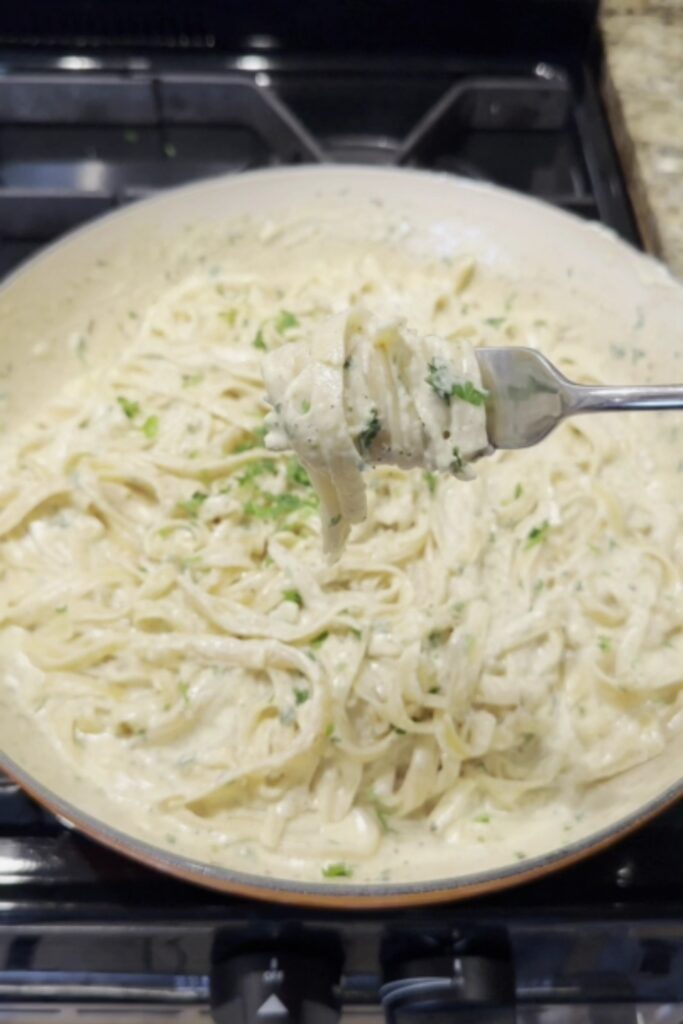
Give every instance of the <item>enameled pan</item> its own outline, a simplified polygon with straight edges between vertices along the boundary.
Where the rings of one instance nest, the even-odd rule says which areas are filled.
[[[604,344],[640,324],[639,344],[653,363],[652,379],[664,384],[683,378],[683,290],[659,264],[628,247],[608,232],[537,202],[497,188],[419,172],[349,167],[316,167],[271,171],[221,178],[174,190],[101,219],[59,241],[14,273],[0,288],[0,372],[11,373],[7,413],[12,423],[34,415],[43,401],[80,369],[77,338],[84,325],[98,313],[90,347],[103,355],[126,339],[117,325],[125,323],[125,310],[150,301],[163,290],[169,267],[188,266],[237,218],[276,216],[301,207],[362,224],[379,199],[400,230],[404,224],[406,243],[426,252],[469,251],[510,277],[593,311],[596,344]],[[265,899],[318,906],[385,907],[445,901],[500,889],[549,873],[601,849],[676,801],[683,793],[683,743],[671,744],[660,757],[596,786],[588,797],[577,838],[568,846],[565,835],[549,833],[524,861],[483,858],[477,873],[459,871],[455,849],[452,865],[438,877],[361,886],[345,879],[312,883],[257,875],[181,855],[139,824],[132,826],[123,809],[51,753],[33,722],[21,713],[0,678],[0,766],[34,798],[96,840],[153,868],[209,887]]]

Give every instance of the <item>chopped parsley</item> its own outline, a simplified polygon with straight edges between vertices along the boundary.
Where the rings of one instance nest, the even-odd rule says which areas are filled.
[[[529,548],[536,546],[545,540],[550,529],[550,524],[548,520],[545,520],[542,524],[531,529],[527,538],[526,547]]]
[[[159,417],[153,414],[146,419],[141,428],[142,432],[146,438],[153,439],[157,436],[159,428]]]
[[[341,523],[342,518],[342,514],[338,514],[330,518],[329,523],[330,527],[335,527]]]
[[[295,702],[297,706],[298,706],[303,704],[309,700],[311,696],[309,690],[298,689],[294,689]]]
[[[282,310],[276,319],[275,324],[275,329],[281,334],[298,326],[299,325],[299,321],[297,317],[289,311]]]
[[[315,649],[319,649],[322,645],[329,637],[329,631],[325,630],[319,634],[314,638],[310,642],[310,646]]]
[[[428,363],[428,374],[426,381],[431,387],[439,398],[440,398],[449,405],[452,396],[453,382],[451,370],[446,362],[435,358]]]
[[[219,312],[219,316],[228,326],[232,327],[235,325],[237,317],[237,309],[233,308],[227,310]]]
[[[182,512],[190,518],[195,518],[203,504],[209,496],[206,492],[195,491],[189,500],[178,502],[176,507],[178,511]]]
[[[353,871],[349,866],[341,862],[332,863],[324,867],[322,871],[323,878],[352,877]]]
[[[490,823],[490,816],[486,814],[482,814],[477,816],[473,820],[477,823],[486,824]]]
[[[312,487],[311,482],[308,474],[299,461],[295,458],[290,458],[287,463],[286,476],[288,484],[293,485],[297,485],[305,487]]]
[[[429,492],[433,495],[436,491],[438,483],[438,478],[436,474],[432,472],[425,472],[423,475],[424,480],[427,485]]]
[[[370,799],[371,804],[376,815],[382,832],[385,834],[395,831],[390,826],[387,820],[391,813],[391,809],[386,806],[382,801],[373,794],[371,794]]]
[[[282,592],[282,596],[284,601],[296,604],[299,608],[303,607],[303,599],[299,591],[295,589],[287,589]]]
[[[254,429],[248,438],[237,444],[233,450],[233,454],[239,454],[257,447],[262,447],[264,443],[266,428],[265,426],[261,426]]]
[[[310,401],[306,399],[301,402],[301,410],[303,414],[307,414],[311,409],[311,405]]]
[[[317,499],[312,496],[304,498],[288,493],[276,494],[261,491],[257,497],[247,502],[244,507],[244,515],[248,518],[277,521],[282,520],[295,513],[302,513],[307,514],[317,507]]]
[[[465,466],[465,463],[458,447],[454,446],[452,451],[453,459],[450,466],[451,471],[455,473],[462,472]]]
[[[378,417],[376,408],[372,408],[369,418],[364,428],[360,434],[358,440],[362,451],[367,452],[371,446],[381,429],[381,423]]]
[[[462,383],[454,382],[451,367],[443,360],[435,358],[428,363],[428,374],[426,381],[434,391],[439,398],[449,405],[453,397],[466,402],[475,406],[482,406],[488,398],[488,393],[477,388],[472,381],[467,380]]]
[[[117,396],[117,402],[125,415],[129,420],[133,420],[140,412],[140,407],[138,402],[132,401],[123,396]]]
[[[185,704],[189,704],[189,684],[180,681],[179,686],[179,690]]]
[[[494,317],[492,318],[486,318],[485,323],[495,328],[500,328],[505,321],[506,317]]]
[[[523,495],[523,489],[522,484],[518,482],[515,487],[513,494],[514,499],[518,499]]]
[[[461,384],[457,383],[453,385],[452,394],[453,396],[474,406],[480,406],[484,404],[488,397],[488,392],[479,389],[469,380]]]
[[[259,350],[266,351],[266,346],[261,329],[260,328],[252,342],[253,347]]]
[[[246,467],[244,472],[238,476],[239,483],[244,486],[248,484],[256,478],[264,474],[273,475],[277,475],[277,467],[275,463],[272,459],[265,458],[251,461]]]
[[[605,636],[600,636],[598,639],[598,646],[602,652],[608,652],[611,648],[611,641],[609,637]]]

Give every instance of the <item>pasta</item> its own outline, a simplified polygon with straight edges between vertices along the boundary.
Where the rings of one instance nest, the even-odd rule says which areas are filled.
[[[473,348],[467,342],[445,341],[435,336],[420,337],[401,323],[375,324],[364,310],[355,310],[348,314],[339,314],[315,328],[313,339],[283,345],[268,355],[264,363],[264,379],[274,408],[267,418],[266,444],[273,450],[294,449],[309,473],[321,502],[324,549],[337,558],[349,534],[351,524],[363,521],[367,510],[362,472],[366,464],[388,463],[407,468],[422,467],[432,471],[447,471],[466,480],[472,475],[468,463],[488,451],[484,403],[486,398]]]
[[[302,877],[387,880],[415,851],[477,851],[503,837],[510,821],[565,808],[568,829],[587,787],[657,754],[680,731],[683,706],[683,634],[681,623],[680,477],[658,470],[644,417],[588,418],[565,425],[534,451],[498,453],[478,463],[477,478],[465,486],[450,476],[385,463],[366,470],[366,507],[343,511],[355,524],[343,553],[333,565],[321,559],[318,501],[307,471],[295,457],[266,448],[261,362],[291,352],[331,321],[341,337],[349,310],[371,336],[385,323],[404,347],[403,321],[463,357],[480,344],[523,344],[541,348],[574,379],[609,381],[612,355],[598,353],[586,328],[567,322],[468,257],[409,259],[392,238],[335,251],[322,234],[315,263],[291,245],[286,259],[265,258],[284,241],[265,226],[260,241],[234,245],[172,286],[148,309],[130,310],[136,338],[112,363],[91,366],[25,429],[10,432],[3,450],[0,507],[0,659],[4,676],[51,748],[152,828],[158,841],[212,861]],[[481,448],[480,421],[474,419],[467,456]]]

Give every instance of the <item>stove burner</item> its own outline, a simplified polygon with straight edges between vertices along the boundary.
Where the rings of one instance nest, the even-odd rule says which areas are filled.
[[[163,63],[140,70],[134,60],[126,69],[105,67],[106,61],[88,60],[90,70],[26,71],[11,68],[0,74],[0,273],[9,269],[42,244],[100,213],[163,188],[208,176],[279,164],[328,161],[432,168],[520,189],[586,216],[603,220],[631,239],[636,237],[623,194],[618,195],[618,173],[605,164],[605,140],[589,129],[598,112],[595,94],[582,82],[581,93],[567,72],[544,63],[514,74],[466,74],[456,66],[418,64],[403,75],[397,67],[352,66],[324,73],[303,60],[293,67],[258,56],[256,70],[171,72]]]

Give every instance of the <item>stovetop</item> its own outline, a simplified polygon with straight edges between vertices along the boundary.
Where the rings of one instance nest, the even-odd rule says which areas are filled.
[[[212,894],[148,871],[84,839],[30,802],[11,782],[0,779],[0,1020],[145,1018],[238,1021],[333,1022],[341,1005],[344,1021],[423,1020],[634,1022],[683,1021],[683,809],[671,811],[616,847],[568,871],[500,895],[430,910],[351,914],[290,910]],[[512,59],[507,53],[450,55],[447,45],[434,45],[432,53],[381,55],[345,48],[298,55],[273,48],[267,35],[251,36],[251,48],[216,54],[207,45],[145,48],[19,44],[0,52],[0,275],[47,243],[92,217],[166,187],[211,175],[284,164],[327,161],[420,167],[502,184],[606,224],[635,245],[639,240],[599,96],[597,66],[582,54],[549,60],[543,51]]]
[[[46,243],[91,218],[160,189],[208,176],[282,164],[329,161],[419,167],[489,181],[535,195],[587,218],[601,220],[631,242],[639,240],[593,77],[582,67],[572,69],[539,61],[431,58],[289,57],[252,53],[229,57],[201,56],[63,55],[25,51],[0,53],[0,273],[5,272]]]

